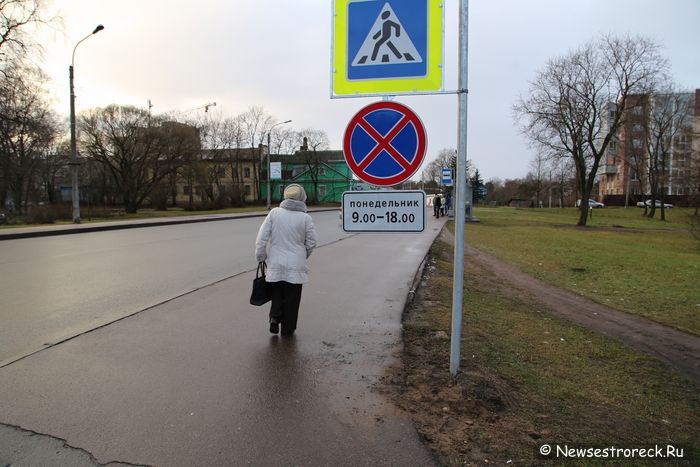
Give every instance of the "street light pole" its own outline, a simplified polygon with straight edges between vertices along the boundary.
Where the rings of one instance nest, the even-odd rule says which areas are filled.
[[[268,146],[267,155],[267,210],[271,210],[271,193],[270,162],[270,136],[272,131],[276,126],[292,122],[292,120],[288,120],[286,121],[277,123],[270,128],[267,135],[267,148]]]
[[[71,160],[69,165],[71,166],[72,192],[72,216],[74,224],[80,224],[79,186],[78,178],[79,166],[80,164],[77,159],[76,138],[75,109],[74,76],[74,60],[75,52],[79,44],[96,33],[104,29],[104,26],[100,24],[94,29],[92,33],[80,40],[75,46],[72,53],[71,64],[69,67],[70,105],[70,127],[71,149]]]

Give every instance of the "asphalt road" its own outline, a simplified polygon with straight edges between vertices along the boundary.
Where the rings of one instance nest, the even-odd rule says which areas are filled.
[[[430,217],[424,234],[358,234],[334,242],[327,238],[310,259],[311,281],[304,288],[298,329],[294,338],[286,339],[267,333],[267,307],[254,307],[247,304],[253,271],[219,281],[56,345],[0,368],[0,465],[97,465],[106,463],[173,466],[288,465],[434,465],[434,460],[419,439],[410,421],[374,390],[385,370],[400,353],[401,314],[416,271],[444,221]],[[251,237],[244,241],[250,251]]]
[[[0,241],[0,367],[55,343],[204,286],[255,268],[253,242],[262,217],[222,221],[11,240]],[[312,213],[321,245],[347,237],[340,227],[337,211]]]

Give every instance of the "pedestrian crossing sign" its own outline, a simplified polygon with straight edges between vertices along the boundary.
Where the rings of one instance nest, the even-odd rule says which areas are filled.
[[[443,0],[334,0],[332,84],[333,94],[337,96],[372,94],[407,94],[442,90],[443,84],[442,66],[443,56]]]

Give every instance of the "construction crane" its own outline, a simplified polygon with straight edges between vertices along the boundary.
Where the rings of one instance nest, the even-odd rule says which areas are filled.
[[[205,113],[208,112],[209,107],[213,107],[217,105],[216,102],[211,102],[199,107],[193,108],[187,111],[188,112],[190,112],[204,108]]]

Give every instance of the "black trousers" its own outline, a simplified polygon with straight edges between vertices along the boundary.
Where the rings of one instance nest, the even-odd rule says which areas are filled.
[[[297,324],[298,314],[301,298],[302,288],[302,284],[294,284],[284,281],[268,283],[272,286],[272,302],[269,315],[270,319],[276,319],[281,325],[281,334],[290,334],[295,331]]]

